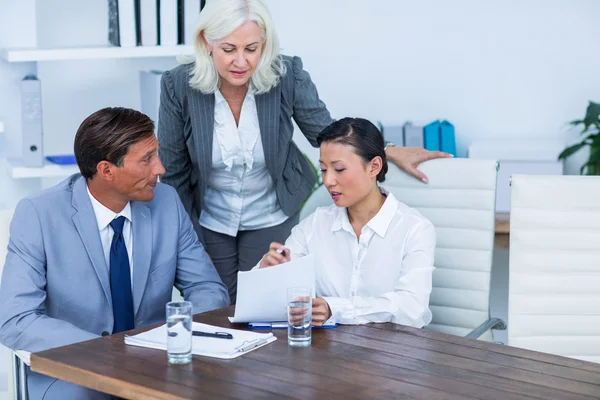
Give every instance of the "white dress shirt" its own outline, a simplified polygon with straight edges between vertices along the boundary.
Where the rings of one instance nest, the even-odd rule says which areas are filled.
[[[316,254],[316,296],[324,298],[330,306],[333,321],[344,324],[362,324],[370,322],[390,322],[417,327],[422,327],[431,322],[431,313],[428,306],[432,285],[436,237],[433,225],[417,211],[398,201],[392,194],[388,193],[385,202],[379,211],[362,229],[358,240],[349,221],[346,209],[335,205],[318,209],[294,228],[285,245],[290,249],[292,259],[310,254]],[[381,193],[387,193],[384,188]]]
[[[121,212],[115,213],[99,202],[91,193],[87,187],[88,194],[90,198],[96,218],[105,260],[107,268],[110,270],[110,250],[112,242],[114,236],[114,232],[110,224],[114,219],[120,216],[125,217],[123,228],[123,235],[128,255],[130,270],[131,283],[133,291],[133,243],[132,220],[130,203],[128,202]]]
[[[254,230],[279,225],[288,218],[279,206],[273,181],[266,167],[261,137],[256,104],[253,92],[250,88],[243,102],[238,126],[226,100],[218,90],[215,93],[214,132],[212,155],[212,168],[208,181],[208,185],[200,218],[200,225],[213,231],[233,236],[237,235],[238,230]]]

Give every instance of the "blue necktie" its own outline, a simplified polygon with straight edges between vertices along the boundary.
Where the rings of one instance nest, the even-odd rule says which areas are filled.
[[[113,333],[129,330],[134,328],[133,302],[131,287],[131,282],[129,260],[127,250],[123,236],[123,226],[125,221],[125,217],[121,216],[112,221],[110,224],[114,232],[110,250],[110,282],[114,321],[114,326]]]

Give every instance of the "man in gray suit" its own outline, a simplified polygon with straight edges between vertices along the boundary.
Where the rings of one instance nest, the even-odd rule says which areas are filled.
[[[196,313],[214,309],[230,304],[227,291],[199,241],[189,218],[174,189],[156,181],[165,171],[158,157],[158,143],[154,134],[154,124],[147,116],[137,111],[121,108],[105,108],[93,114],[82,123],[75,137],[75,154],[81,173],[72,176],[58,185],[39,194],[22,200],[17,206],[11,226],[8,252],[0,289],[0,342],[10,348],[36,352],[165,321],[165,304],[170,301],[173,286],[180,290],[185,299],[192,302]],[[77,399],[108,398],[106,395],[29,371],[28,380],[30,399]]]

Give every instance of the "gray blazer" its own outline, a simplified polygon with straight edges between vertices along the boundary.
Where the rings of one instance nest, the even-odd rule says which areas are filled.
[[[23,199],[17,206],[10,228],[10,237],[7,256],[0,287],[0,342],[7,347],[35,352],[95,338],[113,331],[113,317],[108,265],[105,260],[95,215],[87,190],[85,180],[80,174],[76,174],[56,186],[30,198]],[[154,199],[147,203],[131,202],[133,238],[133,284],[134,318],[136,328],[165,321],[165,304],[170,301],[174,284],[182,292],[185,299],[192,301],[196,313],[223,307],[229,304],[228,292],[196,236],[188,217],[175,191],[167,185],[157,184]],[[30,389],[38,394],[40,388],[34,388],[38,374],[30,374]]]
[[[317,90],[308,73],[304,71],[300,57],[282,56],[288,70],[277,86],[266,93],[255,96],[266,164],[274,183],[278,201],[285,214],[291,216],[297,212],[308,196],[317,179],[314,172],[304,156],[292,140],[294,127],[292,117],[310,143],[315,147],[318,134],[333,121],[325,105],[319,98]],[[201,240],[202,236],[198,222],[212,164],[212,155],[215,99],[213,94],[204,94],[190,87],[188,83],[193,64],[179,66],[163,74],[161,84],[161,97],[157,135],[160,143],[159,156],[167,171],[161,178],[161,182],[171,185],[176,189],[188,213]]]

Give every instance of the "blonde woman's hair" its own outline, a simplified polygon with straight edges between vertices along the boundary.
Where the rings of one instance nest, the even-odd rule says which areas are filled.
[[[220,77],[202,37],[203,37],[211,44],[226,37],[249,20],[257,23],[261,31],[263,42],[262,50],[259,62],[250,80],[252,87],[256,94],[267,92],[278,84],[281,77],[285,74],[286,68],[283,60],[279,52],[279,41],[269,12],[263,0],[209,0],[201,12],[196,23],[194,45],[196,55],[178,58],[179,62],[185,64],[196,62],[190,74],[189,86],[204,93],[213,93],[218,89]]]

